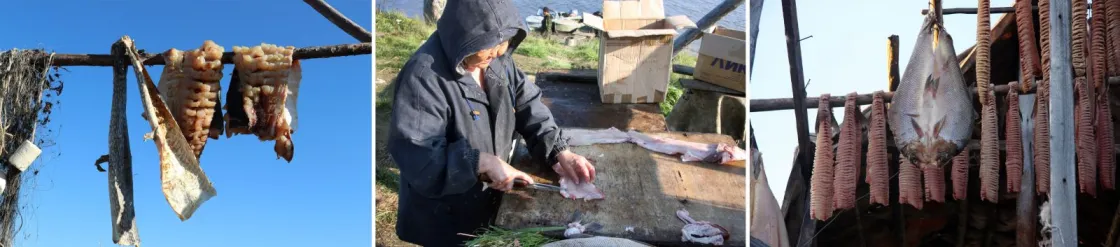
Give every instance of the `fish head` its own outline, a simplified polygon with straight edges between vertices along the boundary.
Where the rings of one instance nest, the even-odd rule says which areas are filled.
[[[950,163],[953,157],[961,151],[955,143],[942,139],[938,138],[936,139],[927,139],[911,143],[904,146],[902,152],[906,158],[908,158],[911,164],[915,164],[921,167],[926,167],[933,166],[940,167]]]

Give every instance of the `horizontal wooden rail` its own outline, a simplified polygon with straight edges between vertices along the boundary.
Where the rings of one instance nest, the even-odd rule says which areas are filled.
[[[357,43],[355,44],[347,44],[320,46],[297,48],[292,56],[296,59],[312,59],[371,54],[372,52],[372,47],[371,43]],[[108,54],[54,54],[54,60],[53,65],[58,66],[113,66],[113,57]],[[165,62],[160,53],[151,54],[142,52],[141,56],[145,58],[144,65],[161,65]],[[233,52],[225,52],[222,57],[223,64],[232,64],[234,55]]]

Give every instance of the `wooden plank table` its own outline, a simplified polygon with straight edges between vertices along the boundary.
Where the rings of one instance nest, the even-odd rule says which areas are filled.
[[[686,209],[694,219],[716,223],[726,228],[732,235],[726,246],[745,246],[746,168],[697,162],[685,163],[676,157],[651,152],[634,144],[627,143],[571,147],[572,151],[591,159],[597,170],[596,185],[607,197],[602,201],[588,201],[565,199],[557,192],[516,190],[503,197],[495,225],[508,229],[565,225],[573,213],[582,211],[584,223],[597,222],[605,227],[597,235],[621,237],[658,245],[680,245],[682,222],[674,215],[677,210]],[[521,145],[515,155],[513,166],[534,176],[537,182],[556,184],[557,176],[550,166],[541,165],[528,158],[527,150]],[[660,132],[647,134],[696,142],[735,144],[734,140],[725,135]],[[546,235],[557,235],[561,232],[547,232]]]

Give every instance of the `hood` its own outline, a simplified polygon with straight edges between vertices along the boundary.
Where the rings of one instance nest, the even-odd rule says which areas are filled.
[[[449,0],[441,17],[437,23],[437,34],[439,35],[441,44],[451,68],[457,68],[465,58],[481,50],[495,46],[506,40],[510,40],[508,54],[512,53],[528,33],[522,28],[521,18],[512,0]]]

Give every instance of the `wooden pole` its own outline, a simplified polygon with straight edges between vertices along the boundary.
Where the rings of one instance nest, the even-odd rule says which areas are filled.
[[[750,112],[760,112],[784,110],[789,110],[794,109],[794,99],[790,98],[774,98],[770,99],[750,99]],[[832,96],[830,99],[830,106],[835,107],[842,107],[847,96]],[[857,97],[857,105],[866,105],[871,104],[872,94],[859,94]],[[820,100],[816,97],[808,97],[802,102],[807,108],[812,109],[817,107],[815,103]],[[997,95],[1005,95],[1009,89],[1006,83],[1002,85],[997,85],[993,88]],[[1120,85],[1120,76],[1107,78],[1110,85]],[[893,96],[893,92],[884,92],[884,102],[889,103]],[[1020,92],[1024,94],[1032,93],[1037,85],[1033,85],[1027,92]],[[969,88],[972,94],[976,94],[975,88]]]
[[[1051,1],[1049,11],[1051,15],[1050,21],[1041,25],[1050,25],[1050,67],[1050,115],[1051,165],[1050,170],[1052,234],[1052,240],[1053,246],[1078,246],[1078,239],[1076,198],[1074,146],[1073,99],[1073,73],[1071,53],[1071,1]]]
[[[811,164],[808,153],[812,153],[810,148],[813,144],[809,137],[809,126],[806,107],[812,103],[806,104],[806,94],[800,43],[800,37],[796,5],[796,0],[782,0],[784,25],[791,82],[793,98],[793,107],[796,120],[796,125],[798,136],[798,143],[803,152],[799,152],[798,163],[805,164]],[[802,173],[806,174],[806,178],[811,177],[812,165],[802,167]]]
[[[1023,166],[1022,170],[1019,195],[1017,203],[1017,211],[1016,242],[1018,247],[1033,247],[1038,246],[1036,225],[1039,223],[1035,215],[1038,215],[1035,199],[1035,178],[1033,162],[1033,141],[1034,131],[1033,112],[1035,104],[1034,99],[1035,95],[1020,95],[1019,106],[1008,106],[1011,107],[1019,107],[1021,116],[1020,128],[1022,133],[1022,142]]]
[[[707,30],[716,24],[722,18],[743,4],[744,0],[725,0],[718,5],[704,16],[700,20],[696,22],[698,28],[689,28],[682,34],[675,39],[673,47],[673,57],[686,47],[692,42],[699,38],[703,32],[702,30]]]
[[[757,40],[759,29],[759,25],[761,14],[763,8],[764,0],[751,0],[750,5],[750,25],[749,29],[750,35],[750,39],[747,41],[750,43],[749,64],[749,73],[753,74],[753,66],[755,59],[755,55]]]
[[[298,59],[311,59],[335,57],[369,54],[373,53],[371,43],[356,43],[354,44],[346,44],[308,47],[298,48],[294,51],[293,58]],[[55,54],[53,65],[58,66],[113,66],[114,59],[111,55],[105,54]],[[145,58],[144,65],[160,65],[165,64],[161,54],[149,54],[141,52],[141,56]],[[221,61],[225,64],[232,64],[234,55],[233,52],[224,52]]]
[[[342,14],[323,0],[304,0],[304,1],[327,19],[348,34],[362,42],[372,42],[372,37],[371,33]]]
[[[944,8],[943,11],[943,15],[954,14],[978,14],[978,8]],[[990,9],[989,13],[1014,13],[1015,11],[1014,7],[995,7]],[[920,14],[924,15],[928,13],[929,9],[922,9]],[[1038,11],[1038,6],[1033,6],[1033,11]]]

